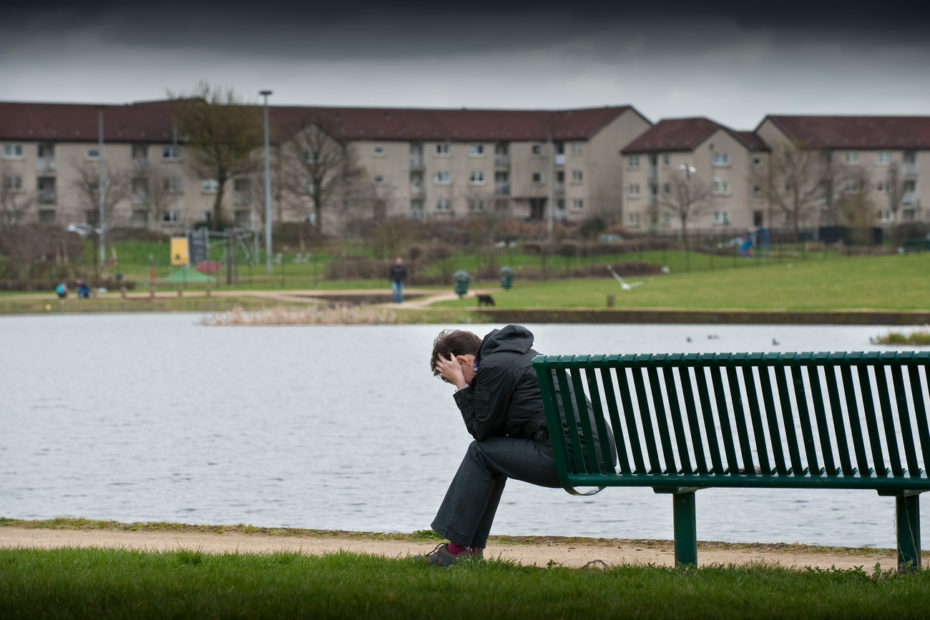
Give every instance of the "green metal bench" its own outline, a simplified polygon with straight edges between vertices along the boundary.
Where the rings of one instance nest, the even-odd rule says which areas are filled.
[[[533,361],[539,380],[560,480],[567,492],[581,494],[575,487],[644,486],[672,495],[676,564],[697,564],[695,490],[712,487],[867,489],[896,498],[898,568],[920,568],[919,493],[930,489],[926,465],[930,460],[930,429],[928,425],[930,352],[844,353],[599,355],[537,356]],[[605,463],[595,455],[607,453],[610,434],[616,442],[618,463]],[[590,399],[594,416],[566,414],[586,411],[585,395]]]

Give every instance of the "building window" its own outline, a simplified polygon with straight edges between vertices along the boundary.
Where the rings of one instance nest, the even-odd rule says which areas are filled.
[[[584,142],[572,142],[572,154],[577,156],[578,155],[582,155],[584,151]]]
[[[572,209],[576,211],[583,210],[584,206],[584,201],[580,198],[572,199]]]
[[[481,185],[485,184],[485,177],[484,172],[479,170],[480,171],[470,171],[469,182],[472,185]]]
[[[450,153],[450,143],[437,143],[435,146],[435,154],[438,156],[448,156]]]
[[[171,145],[163,147],[162,152],[162,159],[165,161],[176,161],[180,159],[180,147]]]
[[[434,183],[438,185],[447,185],[451,184],[452,180],[451,173],[448,171],[437,171],[434,175]]]
[[[719,210],[712,213],[712,220],[713,224],[718,225],[729,226],[729,216],[728,211],[723,210]]]
[[[313,195],[315,190],[315,185],[312,180],[308,180],[303,183],[303,188],[304,192],[308,195]]]
[[[761,186],[759,185],[753,185],[753,194],[756,195],[760,195],[762,191]]]
[[[310,149],[304,149],[302,155],[302,159],[305,164],[312,166],[317,163],[317,152]]]
[[[670,225],[671,221],[671,213],[665,210],[662,214],[662,224],[666,226]]]
[[[37,177],[37,187],[38,193],[37,200],[39,204],[57,204],[57,186],[55,177]]]
[[[572,170],[572,184],[581,184],[583,181],[583,170]]]
[[[149,186],[147,177],[137,177],[131,179],[131,202],[134,204],[146,204],[148,201]]]
[[[55,224],[56,220],[56,211],[51,209],[42,209],[38,211],[38,220],[40,224]]]
[[[892,221],[892,213],[890,209],[882,209],[877,212],[877,218],[879,222],[886,223]]]
[[[209,193],[216,194],[219,190],[219,182],[215,179],[203,179],[202,182],[202,189],[203,193]]]
[[[375,185],[383,185],[385,181],[384,176],[382,175],[376,175],[373,177],[373,181]]]
[[[847,193],[858,193],[861,189],[861,185],[860,180],[855,178],[845,179],[843,183],[843,191]]]
[[[663,154],[662,157],[662,161],[663,165],[669,165],[670,163],[670,155],[668,154]]]
[[[640,213],[627,213],[627,222],[629,226],[634,227],[638,227],[640,224]]]
[[[846,165],[847,164],[858,164],[859,159],[859,155],[857,151],[846,151],[844,155]]]
[[[421,219],[424,214],[424,201],[421,199],[412,199],[410,202],[410,216],[415,219]]]
[[[668,194],[671,193],[671,185],[670,183],[666,183],[663,185],[663,189],[664,193]]]
[[[730,166],[730,158],[728,152],[713,152],[713,166],[718,167],[726,167]]]
[[[252,204],[252,186],[251,179],[247,178],[238,178],[233,180],[234,197],[233,198],[234,204],[241,206],[250,205]]]
[[[180,211],[175,209],[166,209],[163,213],[162,218],[162,222],[168,224],[172,224],[180,222]]]
[[[537,143],[532,145],[531,149],[532,155],[537,156],[541,156],[543,151],[542,144]]]
[[[100,149],[97,147],[91,147],[86,150],[86,158],[89,160],[100,160]]]
[[[451,208],[451,200],[447,199],[437,199],[435,203],[435,209],[438,211],[449,211]]]
[[[639,184],[631,184],[627,186],[628,198],[635,199],[640,197],[640,188]]]
[[[556,200],[556,210],[562,212],[565,210],[565,199],[561,198],[560,198]]]
[[[479,198],[469,200],[469,210],[473,212],[484,212],[484,200]]]
[[[628,158],[628,167],[633,168],[638,168],[639,166],[639,156],[637,155],[630,155]]]
[[[533,172],[531,177],[534,184],[541,184],[544,182],[544,178],[542,173],[540,172]]]
[[[132,160],[137,161],[146,161],[148,158],[148,146],[144,144],[133,144],[131,148],[131,156]]]
[[[916,151],[904,151],[902,154],[902,159],[903,163],[908,164],[916,164]]]
[[[385,155],[385,149],[383,146],[379,145],[375,145],[373,148],[373,155],[377,157],[381,157]]]
[[[234,210],[234,217],[237,227],[249,229],[251,226],[252,214],[251,210],[245,209]]]
[[[885,181],[877,181],[875,189],[879,192],[886,192],[889,190],[888,186]]]
[[[506,199],[495,199],[494,204],[495,211],[499,213],[503,213],[509,211],[509,201]]]
[[[757,155],[752,157],[752,165],[755,167],[761,167],[763,164],[763,157]]]
[[[876,161],[878,164],[885,165],[889,164],[891,161],[891,156],[890,152],[886,151],[879,151],[876,155]]]
[[[23,158],[23,145],[18,143],[7,143],[3,145],[3,157],[7,159],[19,159]]]
[[[484,144],[476,143],[470,145],[469,150],[469,157],[482,157],[485,153]]]
[[[22,191],[23,187],[23,180],[21,176],[3,176],[3,189],[8,192],[18,192]]]
[[[179,176],[172,176],[172,177],[163,179],[162,184],[162,189],[169,192],[174,193],[180,193],[181,189],[181,180]]]
[[[148,211],[140,209],[135,209],[131,211],[130,222],[130,227],[135,228],[148,228],[148,219],[149,215]]]
[[[730,195],[730,185],[729,181],[717,178],[713,178],[712,190],[714,195]]]

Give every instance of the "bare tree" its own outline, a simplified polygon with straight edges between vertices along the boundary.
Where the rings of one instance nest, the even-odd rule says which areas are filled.
[[[191,96],[173,96],[177,127],[191,152],[190,167],[202,178],[216,180],[217,188],[213,206],[213,227],[221,228],[225,221],[223,206],[224,192],[228,180],[236,176],[259,168],[260,162],[257,152],[263,141],[263,128],[260,114],[255,107],[244,105],[237,97],[233,91],[211,86],[203,81]]]
[[[24,215],[36,201],[36,191],[28,192],[24,189],[22,176],[17,174],[5,161],[0,160],[0,226],[21,223]]]
[[[95,225],[100,225],[100,189],[99,185],[100,177],[98,165],[93,163],[84,163],[74,162],[73,165],[78,174],[77,179],[72,183],[79,197],[79,203],[86,213],[88,223]],[[105,164],[103,177],[104,183],[104,223],[108,229],[113,223],[115,205],[129,197],[129,176],[126,171],[116,170]]]
[[[145,167],[133,173],[131,179],[130,194],[132,203],[134,207],[142,208],[150,214],[152,227],[157,227],[162,220],[166,211],[176,200],[179,190],[178,183],[175,179],[173,174],[169,174],[158,168]]]
[[[306,118],[295,125],[288,139],[281,147],[283,192],[300,212],[309,200],[313,221],[320,233],[324,231],[324,214],[334,215],[341,210],[344,219],[351,216],[349,212],[361,203],[369,203],[373,197],[364,168],[358,165],[353,146],[328,122],[314,118]]]
[[[887,193],[888,200],[887,205],[892,217],[891,232],[892,239],[895,239],[898,222],[898,215],[904,199],[906,184],[900,169],[897,163],[892,163],[888,166],[885,184],[885,189]]]
[[[870,179],[867,171],[860,166],[848,167],[839,173],[836,179],[836,192],[831,201],[841,218],[841,222],[849,227],[857,241],[864,243],[869,241],[870,237],[869,231],[873,223],[874,205],[869,195]]]
[[[835,217],[832,203],[836,174],[830,154],[823,151],[807,148],[799,144],[775,145],[768,160],[768,166],[762,171],[753,170],[752,183],[760,189],[760,193],[771,205],[782,211],[798,236],[803,222],[811,215],[823,207],[830,217]]]
[[[711,192],[710,186],[688,168],[682,172],[675,172],[659,193],[657,200],[658,205],[674,214],[680,222],[680,232],[682,241],[687,238],[687,226],[689,218],[699,215],[705,211],[709,203]]]

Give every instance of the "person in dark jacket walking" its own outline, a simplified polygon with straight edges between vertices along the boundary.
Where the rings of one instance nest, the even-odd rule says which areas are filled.
[[[406,268],[403,264],[403,258],[397,257],[394,263],[390,268],[389,275],[392,285],[393,303],[401,303],[403,300],[403,287],[404,281],[407,276],[407,272]]]
[[[463,558],[481,558],[506,481],[511,478],[546,487],[560,487],[547,430],[540,388],[531,361],[538,353],[532,348],[534,335],[523,326],[509,325],[492,331],[482,340],[473,332],[445,330],[435,339],[431,360],[432,372],[456,387],[454,398],[469,433],[474,437],[432,524],[434,530],[449,540],[424,557],[432,564],[448,566]]]

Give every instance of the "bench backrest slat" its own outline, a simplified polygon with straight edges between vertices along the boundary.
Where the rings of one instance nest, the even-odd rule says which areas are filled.
[[[871,385],[868,374],[868,367],[861,365],[857,367],[860,391],[863,401],[865,421],[870,443],[874,473],[879,476],[886,476],[887,472],[881,448],[881,444]]]
[[[827,421],[825,406],[825,399],[821,387],[820,366],[809,367],[809,381],[817,431],[820,442],[821,454],[823,458],[825,473],[829,476],[837,475],[836,465],[832,448],[830,444],[830,431]]]
[[[717,424],[720,431],[723,444],[723,456],[726,460],[727,471],[732,472],[739,471],[739,464],[737,460],[734,437],[730,423],[730,413],[728,409],[722,381],[722,368],[711,366],[709,369],[711,377],[710,388],[717,411]]]
[[[740,377],[745,385],[746,378],[743,371],[748,370],[750,374],[749,379],[751,380],[751,369],[742,366],[728,365],[726,369],[738,438],[742,457],[743,465],[746,470],[754,470],[755,466],[747,425],[747,418],[744,407],[744,401],[740,387]]]
[[[679,457],[681,461],[681,470],[685,473],[694,473],[688,448],[685,432],[683,426],[683,421],[684,417],[681,411],[677,390],[675,384],[675,369],[669,365],[662,368],[674,434],[677,441],[677,448]]]
[[[766,442],[763,424],[754,374],[754,369],[758,371],[758,367],[747,367],[744,376],[744,383],[749,404],[750,415],[754,433],[754,437],[758,458],[758,465],[762,473],[766,475],[771,475],[772,471],[769,461],[769,451]]]
[[[690,368],[686,366],[674,369],[679,372],[679,378],[682,389],[682,396],[685,405],[690,432],[691,444],[694,453],[697,472],[701,474],[707,474],[710,470],[708,465],[700,432],[700,427],[695,396],[690,377]]]
[[[838,369],[833,367],[824,367],[824,378],[827,388],[832,416],[834,432],[834,437],[837,443],[839,454],[840,466],[845,474],[851,474],[854,468],[851,460],[847,438],[847,427],[843,415],[843,408],[840,397],[838,377]]]
[[[632,403],[630,387],[626,372],[622,367],[615,370],[621,396],[621,400],[627,427],[627,436],[630,442],[629,445],[632,454],[634,467],[633,471],[637,473],[646,473],[646,468],[643,459],[643,455],[638,434],[635,413]]]
[[[728,477],[775,477],[775,485],[856,486],[875,484],[877,488],[926,488],[930,481],[925,469],[930,461],[930,427],[927,386],[930,357],[927,353],[805,354],[696,354],[539,357],[535,362],[548,413],[573,412],[562,417],[555,432],[549,424],[555,452],[564,456],[567,476],[580,475],[589,485],[600,476],[642,477],[659,486],[689,479],[697,486]],[[616,441],[618,461],[615,465],[602,457],[614,451],[609,439]]]
[[[797,425],[792,413],[791,402],[787,384],[786,369],[785,365],[779,365],[774,368],[780,406],[781,421],[784,429],[791,465],[791,469],[795,475],[803,475],[804,469],[801,459],[796,429]]]
[[[809,470],[812,475],[821,475],[821,469],[819,461],[819,456],[812,429],[810,412],[808,407],[806,390],[804,384],[804,376],[809,368],[793,365],[788,365],[788,370],[791,376],[797,412],[802,433],[804,450]]]
[[[904,473],[904,464],[901,459],[894,422],[890,399],[889,386],[884,368],[875,367],[874,371],[879,399],[886,445],[888,449],[889,462],[893,475],[901,477]]]
[[[901,425],[901,436],[904,446],[907,463],[908,472],[914,472],[919,470],[919,466],[916,448],[914,442],[914,432],[911,425],[910,417],[908,414],[907,393],[904,386],[904,377],[906,372],[906,368],[894,368],[891,370],[893,385],[893,390],[896,400],[896,405]]]
[[[625,446],[629,443],[625,440],[623,429],[620,420],[619,411],[612,379],[610,367],[605,366],[600,369],[601,382],[605,387],[605,400],[607,404],[610,422],[617,448],[619,465],[621,473],[630,473],[632,470]]]
[[[679,471],[678,465],[675,457],[676,453],[672,446],[671,434],[668,422],[669,417],[666,411],[659,376],[658,369],[654,366],[649,366],[647,370],[652,393],[652,401],[654,409],[655,421],[658,431],[662,447],[664,460],[664,471]]]
[[[930,431],[927,413],[923,399],[917,397],[918,394],[926,393],[928,386],[922,386],[920,380],[918,367],[911,364],[908,368],[911,395],[913,395],[915,418],[918,429],[918,434],[922,450],[924,469],[930,467]],[[930,376],[925,375],[926,382],[930,383]]]
[[[845,396],[845,410],[847,410],[850,433],[853,442],[856,459],[856,465],[860,475],[868,476],[870,469],[865,450],[863,430],[860,421],[860,414],[855,394],[855,389],[853,381],[853,366],[844,366],[841,373]]]

